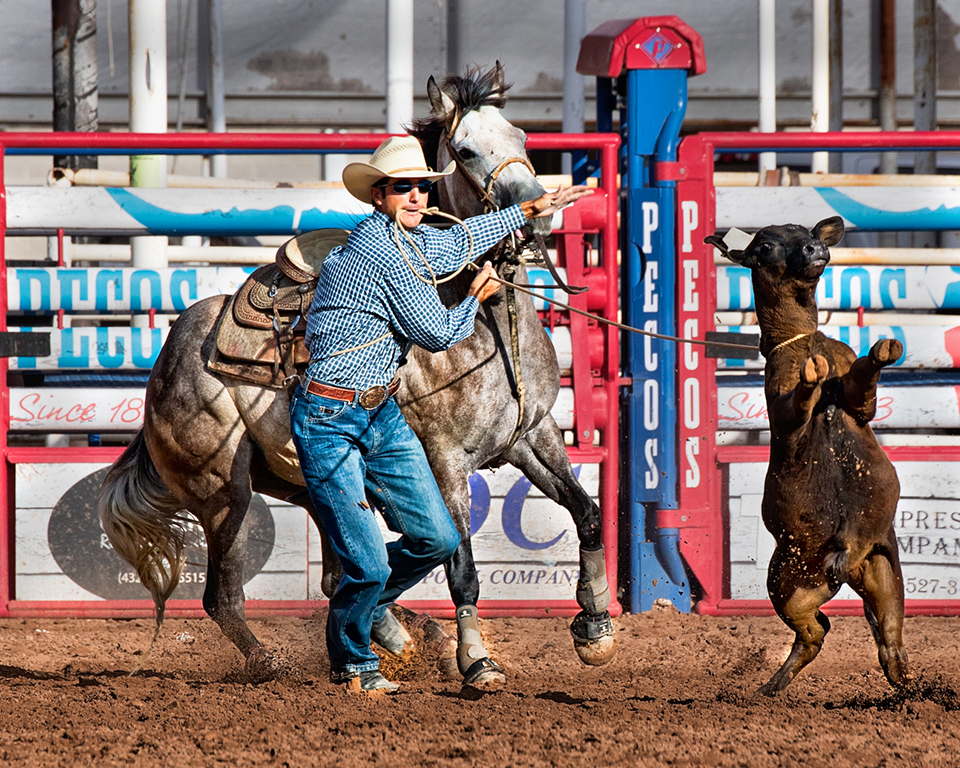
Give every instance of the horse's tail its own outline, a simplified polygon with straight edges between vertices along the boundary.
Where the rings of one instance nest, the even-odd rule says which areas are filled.
[[[178,584],[185,564],[185,550],[196,541],[196,530],[186,516],[182,505],[160,477],[148,452],[141,430],[108,472],[101,487],[98,498],[98,509],[101,525],[115,551],[136,570],[142,584],[150,592],[156,607],[155,642],[163,622],[166,601]]]

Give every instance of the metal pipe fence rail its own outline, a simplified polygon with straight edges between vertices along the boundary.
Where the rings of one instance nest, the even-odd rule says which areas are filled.
[[[90,509],[101,474],[123,448],[95,446],[104,437],[121,442],[141,424],[144,380],[167,334],[164,327],[127,327],[132,315],[176,314],[205,295],[233,291],[254,267],[175,264],[163,270],[119,266],[110,251],[98,267],[94,245],[78,246],[77,254],[94,266],[45,266],[5,261],[5,238],[28,234],[59,237],[102,235],[292,235],[315,228],[350,225],[369,212],[335,185],[289,189],[190,189],[6,187],[3,174],[5,157],[18,155],[269,154],[371,153],[386,134],[138,134],[4,133],[0,139],[0,333],[8,333],[8,316],[34,333],[52,333],[50,356],[0,358],[0,450],[4,459],[0,491],[0,616],[150,616],[154,607],[129,570],[107,547]],[[474,549],[488,552],[481,609],[488,615],[571,615],[580,609],[572,599],[576,580],[575,533],[564,509],[529,491],[529,482],[504,470],[470,479],[481,523]],[[568,451],[586,487],[601,506],[611,588],[616,589],[617,558],[619,345],[616,330],[591,324],[573,314],[542,307],[541,316],[563,356],[563,394],[554,414],[573,435]],[[531,135],[526,146],[531,153],[578,150],[595,154],[600,167],[597,193],[568,210],[555,236],[558,255],[570,283],[591,285],[591,292],[567,300],[613,320],[618,315],[618,135]],[[319,596],[319,540],[303,510],[258,499],[252,507],[261,537],[271,542],[248,584],[248,614],[311,614]],[[407,605],[437,616],[452,614],[441,573],[427,578]],[[191,574],[168,605],[169,615],[201,616],[202,574]],[[40,446],[31,435],[83,435],[91,445],[66,447]]]
[[[922,249],[840,247],[817,288],[822,332],[848,343],[862,356],[879,337],[898,337],[905,345],[905,357],[881,377],[878,415],[872,425],[901,477],[901,499],[895,524],[904,569],[908,614],[960,614],[960,363],[960,261],[950,249],[932,249],[925,261]],[[714,159],[727,153],[839,151],[960,151],[959,132],[859,133],[704,133],[685,139],[679,155],[685,178],[678,183],[678,276],[678,306],[695,295],[704,305],[679,316],[694,335],[708,330],[758,332],[752,312],[752,288],[747,270],[715,256],[702,237],[732,227],[751,231],[770,224],[796,223],[809,227],[832,214],[844,217],[850,239],[857,233],[960,230],[960,187],[936,183],[913,185],[888,177],[893,186],[808,180],[809,186],[720,186],[713,177]],[[679,440],[688,450],[686,463],[677,468],[684,502],[679,509],[659,512],[658,525],[688,527],[682,550],[702,589],[697,611],[720,614],[771,612],[766,596],[765,569],[774,544],[760,520],[759,508],[769,449],[760,360],[709,360],[689,353],[679,364],[677,389],[684,417]],[[847,587],[825,609],[834,613],[861,613],[861,601]]]

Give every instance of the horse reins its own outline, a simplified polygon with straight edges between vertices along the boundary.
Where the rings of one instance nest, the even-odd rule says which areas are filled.
[[[641,330],[576,308],[530,290],[532,286],[519,284],[502,278],[498,273],[497,280],[507,288],[507,310],[510,330],[514,393],[518,406],[518,417],[513,433],[501,456],[512,448],[521,435],[525,409],[526,388],[521,373],[518,320],[515,291],[519,291],[564,309],[629,332],[663,340],[707,346],[756,351],[756,347],[723,342],[709,342],[678,337]],[[436,285],[457,276],[467,267],[480,271],[473,261],[473,238],[461,220],[434,207],[421,209],[422,214],[440,215],[450,219],[466,229],[470,238],[470,245],[463,265],[442,281],[437,279],[428,261],[397,217],[394,221],[394,236],[398,249],[413,273],[422,280]],[[456,166],[470,186],[487,213],[500,209],[492,197],[492,189],[502,171],[513,163],[522,163],[535,178],[536,172],[528,157],[512,157],[500,163],[491,173],[485,189],[467,167],[465,162],[451,140],[462,118],[458,110],[443,136],[444,143]],[[585,292],[587,288],[567,286],[552,265],[542,238],[538,236],[536,241],[541,255],[557,285],[542,288],[558,288],[573,294]],[[416,271],[400,244],[398,230],[402,231],[414,250],[424,262],[431,277],[430,282]],[[523,260],[518,257],[518,263],[522,266]]]
[[[558,300],[530,290],[530,285],[511,282],[498,276],[497,281],[510,288],[516,289],[533,297],[586,317],[628,332],[663,340],[702,346],[718,347],[757,352],[757,347],[748,345],[725,342],[691,339],[652,332],[623,324],[571,306]],[[428,280],[414,270],[408,258],[403,254],[405,259],[413,272],[421,280],[435,285],[447,281],[467,268],[479,271],[478,267],[472,261],[472,239],[466,262],[452,274],[442,279]],[[434,207],[419,209],[425,215],[439,215],[449,218],[465,228],[463,221]],[[399,222],[395,221],[396,229],[403,233],[417,253],[425,260],[422,253],[413,241],[408,232]],[[563,285],[541,286],[542,290],[557,288],[565,290]]]
[[[468,182],[487,212],[499,209],[490,194],[493,186],[501,172],[510,164],[521,162],[536,177],[536,172],[528,158],[524,157],[509,158],[498,165],[491,174],[486,189],[481,185],[468,168],[451,140],[461,121],[462,116],[457,111],[444,135],[444,142],[459,171]],[[515,289],[567,310],[626,331],[663,340],[698,345],[742,350],[757,351],[756,347],[747,345],[724,342],[710,342],[654,333],[619,323],[573,307],[529,290],[532,286],[519,284],[500,279],[505,286]],[[544,286],[544,288],[558,288],[572,294],[583,292],[586,288],[566,286],[560,278],[546,254],[546,249],[541,236],[538,240],[538,245],[551,274],[558,283],[554,286]],[[436,207],[421,209],[424,214],[438,213],[463,226],[463,222],[454,216],[440,212]],[[475,268],[469,253],[465,264]],[[455,273],[459,274],[463,267]]]

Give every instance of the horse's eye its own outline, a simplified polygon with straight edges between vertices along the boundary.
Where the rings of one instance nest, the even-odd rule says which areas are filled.
[[[461,158],[466,161],[475,158],[476,154],[472,150],[467,147],[461,147],[457,149],[457,150]]]

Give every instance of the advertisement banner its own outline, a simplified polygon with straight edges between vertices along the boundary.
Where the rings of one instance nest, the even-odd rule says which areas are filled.
[[[960,267],[936,265],[930,266],[828,266],[821,277],[816,292],[817,307],[821,310],[855,310],[861,307],[867,310],[923,309],[928,310],[946,309],[955,310],[960,309]],[[740,266],[717,266],[717,310],[752,310],[754,306],[750,270]]]
[[[879,231],[960,230],[960,188],[939,186],[921,187],[874,186],[834,188],[824,187],[793,187],[716,187],[717,227],[724,230],[734,226],[744,229],[758,229],[768,225],[797,224],[811,228],[819,221],[837,215],[842,217],[847,228]]]
[[[960,386],[881,386],[877,389],[877,412],[870,424],[874,430],[947,429],[960,429]],[[762,386],[737,386],[724,382],[718,388],[718,430],[767,430],[769,426],[766,402]]]
[[[55,235],[59,228],[70,234],[142,235],[152,233],[167,235],[289,235],[324,228],[351,229],[371,212],[371,207],[360,202],[342,187],[301,189],[293,188],[241,189],[141,188],[13,186],[7,188],[7,232],[20,235]]]
[[[828,337],[841,341],[851,347],[858,357],[866,356],[877,341],[886,338],[896,338],[904,345],[904,355],[887,370],[901,369],[943,369],[960,368],[960,326],[936,326],[932,325],[898,326],[870,325],[860,327],[850,326],[823,325],[817,329]],[[762,357],[752,360],[726,359],[719,361],[722,370],[762,370],[766,362]],[[759,334],[759,326],[719,326],[718,331]]]
[[[904,579],[905,598],[909,600],[960,600],[960,471],[945,471],[944,463],[936,461],[894,461],[901,486],[901,495],[894,524]],[[766,463],[737,463],[729,465],[730,598],[734,600],[767,600],[766,572],[774,547],[774,539],[765,529],[760,514]],[[859,600],[849,586],[844,586],[836,596],[838,600]]]
[[[58,433],[81,432],[89,433],[112,432],[134,432],[142,426],[145,390],[141,387],[82,387],[72,388],[50,387],[41,388],[11,387],[10,391],[10,428],[11,432]],[[562,387],[550,412],[561,430],[573,429],[575,406],[573,388]]]
[[[132,568],[113,551],[96,517],[96,494],[108,466],[82,463],[43,464],[16,464],[15,479],[16,529],[16,592],[18,599],[36,601],[91,600],[133,600],[149,598]],[[535,489],[517,469],[506,467],[496,471],[482,470],[470,478],[472,541],[484,600],[573,601],[579,572],[577,532],[568,512]],[[315,600],[324,598],[320,590],[322,567],[321,549],[316,527],[303,509],[255,494],[250,509],[254,524],[247,557],[245,593],[249,600]],[[198,550],[187,553],[187,568],[172,599],[201,599],[206,580],[206,553]],[[444,570],[437,568],[406,594],[408,600],[449,601]],[[599,466],[595,463],[574,466],[582,486],[595,501],[598,496]],[[387,541],[395,537],[381,523],[382,532]]]

